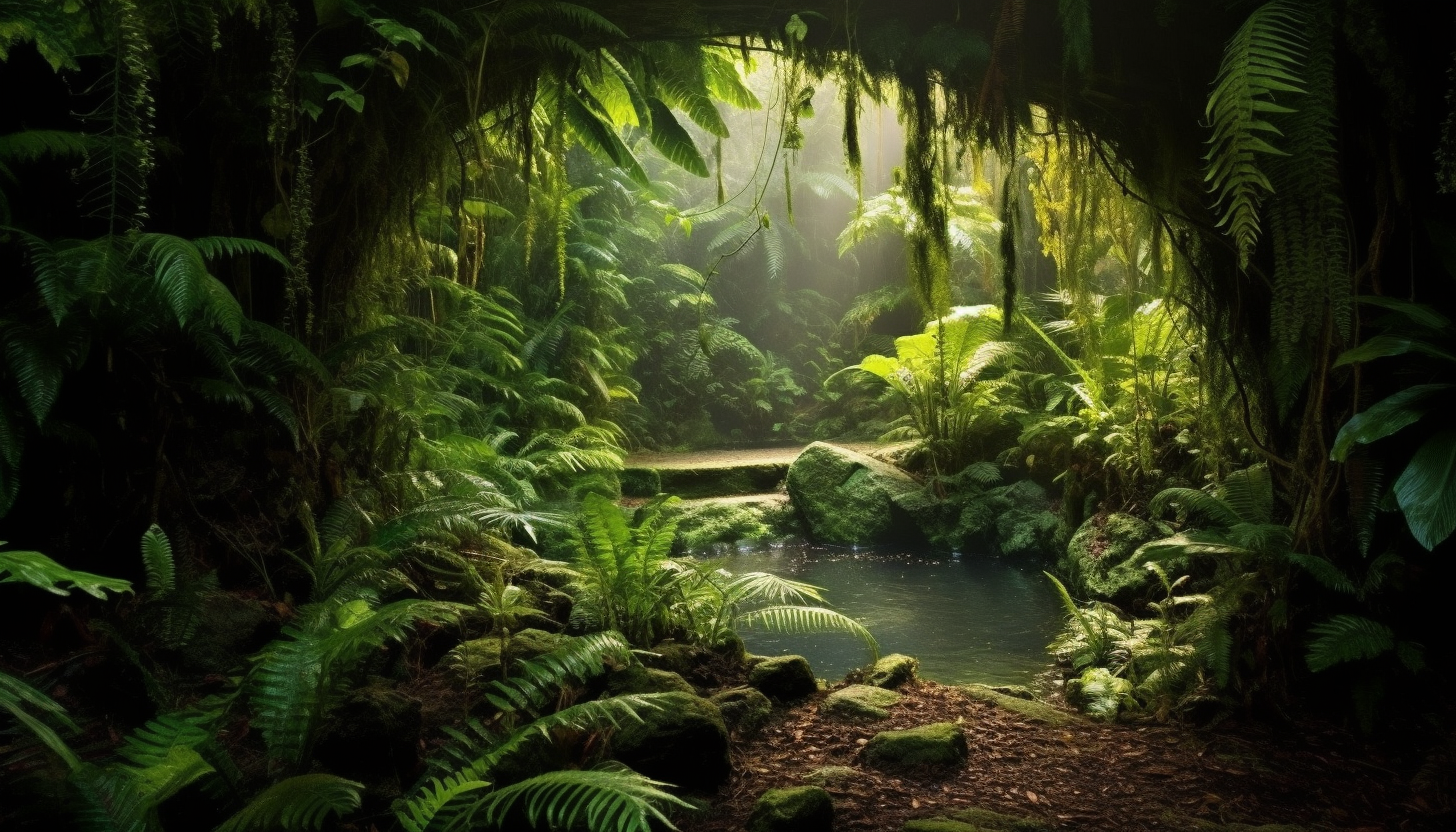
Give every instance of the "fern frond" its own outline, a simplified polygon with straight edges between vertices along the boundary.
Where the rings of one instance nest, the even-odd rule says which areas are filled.
[[[647,778],[619,765],[608,764],[593,770],[550,772],[501,789],[488,795],[483,803],[486,824],[501,824],[518,801],[523,803],[528,822],[534,825],[543,823],[551,828],[615,829],[619,832],[650,832],[655,823],[674,828],[662,810],[670,807],[691,808],[686,802],[661,789],[667,784]]]
[[[434,778],[419,788],[414,795],[395,808],[395,818],[407,832],[444,832],[455,828],[462,810],[462,797],[490,786],[489,782],[483,780],[474,768],[468,767],[442,778]]]
[[[147,589],[150,594],[162,595],[172,592],[176,586],[176,571],[171,544],[165,532],[158,525],[152,524],[141,538],[141,552],[147,578]]]
[[[214,832],[270,832],[320,829],[330,816],[342,817],[360,807],[364,786],[360,783],[325,773],[313,773],[288,778],[273,785],[259,794],[246,806],[218,827]]]
[[[854,619],[827,608],[780,605],[754,610],[744,614],[738,621],[745,627],[757,624],[774,631],[788,633],[831,632],[842,632],[855,635],[869,648],[874,659],[879,657],[878,643],[868,629]]]
[[[1319,672],[1346,662],[1374,658],[1394,649],[1396,645],[1394,633],[1388,626],[1361,616],[1342,614],[1333,617],[1312,627],[1310,633],[1316,637],[1309,645],[1305,657],[1307,665],[1312,672]]]
[[[1259,134],[1283,135],[1267,118],[1268,114],[1293,112],[1291,108],[1276,103],[1277,94],[1303,94],[1302,81],[1297,73],[1305,57],[1304,15],[1296,3],[1275,0],[1255,9],[1228,44],[1205,112],[1213,128],[1205,178],[1216,197],[1216,207],[1221,215],[1219,227],[1225,227],[1237,244],[1241,267],[1246,266],[1259,236],[1258,206],[1261,198],[1274,190],[1269,178],[1258,166],[1256,154],[1286,155]]]
[[[64,708],[52,699],[16,677],[0,671],[0,707],[7,711],[48,748],[59,757],[73,770],[80,767],[81,761],[52,727],[26,710],[34,709],[72,732],[79,730],[66,714]]]
[[[579,683],[604,672],[608,662],[624,666],[631,661],[630,645],[619,633],[609,631],[581,636],[562,646],[532,660],[521,661],[513,671],[516,675],[505,682],[495,681],[487,698],[503,710],[512,711],[542,708],[562,686]]]

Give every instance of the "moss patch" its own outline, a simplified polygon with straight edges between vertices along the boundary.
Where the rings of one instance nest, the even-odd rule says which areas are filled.
[[[854,720],[878,720],[888,718],[889,708],[900,701],[902,697],[894,691],[867,685],[853,685],[830,694],[820,705],[820,711],[826,716]]]
[[[970,698],[989,703],[1018,714],[1030,721],[1052,726],[1063,726],[1077,721],[1077,716],[1047,704],[1020,698],[1002,693],[980,684],[971,684],[958,688]]]
[[[759,799],[747,824],[748,832],[830,832],[833,826],[833,802],[827,791],[820,787],[811,785],[767,790]]]
[[[881,732],[870,739],[863,751],[865,762],[879,768],[894,768],[924,766],[952,766],[964,764],[968,755],[968,746],[963,730],[954,723],[944,722],[902,730]]]

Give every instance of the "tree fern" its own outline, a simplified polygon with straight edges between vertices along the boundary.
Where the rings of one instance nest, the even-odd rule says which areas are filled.
[[[1294,111],[1276,102],[1277,94],[1303,94],[1299,73],[1305,54],[1305,18],[1296,3],[1276,0],[1255,9],[1228,44],[1205,112],[1213,128],[1205,178],[1216,197],[1216,207],[1221,216],[1219,227],[1225,227],[1237,244],[1241,266],[1246,264],[1257,242],[1259,231],[1259,202],[1274,189],[1268,176],[1259,166],[1257,154],[1284,155],[1262,135],[1283,135],[1268,119],[1268,115]]]
[[[313,773],[291,777],[274,784],[253,798],[248,805],[217,827],[216,832],[267,832],[321,829],[330,816],[342,817],[360,807],[364,786],[360,783],[325,773]]]

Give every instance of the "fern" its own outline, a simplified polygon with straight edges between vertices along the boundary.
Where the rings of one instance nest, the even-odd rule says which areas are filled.
[[[72,732],[80,730],[66,714],[63,707],[47,696],[16,677],[0,671],[0,707],[7,711],[49,749],[74,770],[80,767],[81,761],[60,736],[45,720],[52,720]],[[39,711],[45,719],[35,716],[30,710]]]
[[[593,770],[550,772],[504,788],[490,794],[484,800],[484,819],[487,824],[498,825],[503,823],[517,802],[522,803],[528,823],[535,825],[543,823],[552,828],[570,828],[581,826],[594,830],[614,829],[618,832],[650,832],[655,823],[674,828],[662,810],[669,807],[690,808],[690,804],[662,790],[667,784],[652,780],[615,764],[605,764]]]
[[[490,783],[482,779],[474,768],[468,767],[442,778],[433,779],[417,790],[416,794],[395,808],[396,819],[407,832],[443,832],[456,828],[462,813],[467,807],[461,805],[464,798],[481,789],[489,788]]]
[[[1361,616],[1342,614],[1333,617],[1312,627],[1310,631],[1315,637],[1308,647],[1305,658],[1310,671],[1319,672],[1346,662],[1375,658],[1396,648],[1395,634],[1388,626]]]
[[[176,589],[176,569],[171,544],[165,532],[158,525],[152,524],[141,538],[141,552],[147,578],[147,591],[156,595],[165,595]]]
[[[1205,112],[1213,129],[1205,178],[1216,197],[1216,208],[1221,215],[1219,223],[1236,241],[1241,266],[1246,266],[1259,236],[1259,203],[1274,187],[1258,164],[1257,154],[1287,155],[1260,135],[1282,135],[1266,116],[1294,111],[1276,102],[1276,93],[1303,94],[1302,81],[1297,73],[1305,55],[1305,19],[1298,6],[1285,0],[1275,0],[1255,9],[1228,44]]]
[[[610,631],[579,636],[567,644],[534,659],[519,662],[514,671],[516,675],[508,681],[494,681],[487,698],[504,711],[537,711],[552,701],[557,691],[564,686],[581,682],[604,672],[608,662],[624,665],[630,662],[630,645],[620,634]]]
[[[737,622],[746,627],[758,625],[774,631],[788,633],[829,632],[843,632],[857,636],[869,649],[875,661],[880,656],[878,643],[868,629],[850,617],[826,608],[782,605],[753,610],[742,615]]]
[[[330,816],[342,817],[360,807],[364,785],[323,772],[291,777],[274,784],[259,794],[246,806],[218,827],[214,832],[270,832],[320,829]]]

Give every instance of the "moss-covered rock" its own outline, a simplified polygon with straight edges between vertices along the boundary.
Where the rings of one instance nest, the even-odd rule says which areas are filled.
[[[1078,594],[1105,598],[1120,604],[1130,604],[1146,594],[1156,584],[1156,579],[1142,565],[1142,559],[1134,555],[1139,546],[1156,538],[1158,533],[1151,525],[1131,515],[1115,513],[1107,515],[1095,515],[1082,524],[1073,535],[1059,564],[1060,570],[1066,577],[1069,587]]]
[[[832,799],[826,789],[811,785],[767,790],[757,801],[747,824],[748,832],[830,832],[833,827],[834,812]]]
[[[751,498],[712,498],[682,502],[674,509],[679,517],[678,544],[685,551],[694,552],[710,549],[717,545],[767,541],[786,538],[801,532],[797,518],[784,495],[769,494]]]
[[[624,497],[645,498],[653,497],[662,492],[662,481],[659,472],[652,468],[628,467],[619,474],[621,492]]]
[[[610,672],[606,678],[606,690],[611,695],[651,693],[682,692],[697,695],[697,690],[679,674],[670,671],[658,670],[635,665]]]
[[[896,653],[880,658],[864,679],[864,683],[871,686],[888,689],[893,689],[915,680],[918,672],[918,660],[913,657]]]
[[[719,708],[709,700],[684,692],[662,693],[657,700],[658,708],[638,711],[642,722],[624,721],[612,740],[612,756],[641,774],[691,790],[712,791],[727,779],[730,772],[727,729]]]
[[[725,465],[720,464],[697,467],[660,467],[656,469],[660,482],[660,491],[678,496],[684,499],[694,499],[774,492],[784,480],[789,466],[783,463],[772,462]]]
[[[818,690],[818,683],[808,662],[803,656],[786,655],[764,659],[755,664],[749,672],[748,684],[773,699],[784,701],[798,700],[813,694]]]
[[[945,722],[916,727],[910,729],[879,732],[864,746],[863,755],[867,764],[880,768],[896,768],[931,765],[940,766],[956,766],[964,763],[968,755],[968,745],[961,727],[953,723]]]
[[[1022,685],[993,685],[986,687],[990,690],[1000,694],[1027,701],[1035,701],[1036,697],[1033,693],[1030,688]]]
[[[924,539],[920,524],[902,502],[912,507],[920,504],[913,498],[923,490],[922,486],[906,473],[888,464],[859,453],[821,442],[815,442],[807,447],[795,460],[788,470],[787,485],[793,504],[810,536],[817,541],[844,545],[911,541]]]
[[[1044,703],[1026,699],[1000,692],[988,686],[977,684],[971,684],[958,688],[970,698],[992,704],[1015,713],[1030,721],[1053,726],[1069,725],[1078,719],[1075,715]]]
[[[831,765],[815,769],[803,775],[801,779],[810,784],[837,790],[852,790],[855,782],[865,777],[865,772],[852,767],[839,765]]]
[[[950,816],[908,821],[902,828],[902,832],[1048,832],[1052,828],[1040,820],[1003,814],[980,808],[972,808],[953,812]]]
[[[718,706],[725,722],[731,731],[743,735],[753,735],[766,723],[772,712],[772,703],[763,693],[754,688],[745,686],[722,691],[713,695],[710,700]]]
[[[503,658],[510,668],[515,662],[533,659],[564,646],[572,641],[571,637],[563,634],[547,632],[536,628],[527,628],[513,634],[507,643]]]
[[[902,697],[894,691],[867,685],[851,685],[828,695],[820,706],[821,713],[827,717],[851,720],[878,720],[888,718],[890,707],[900,701]]]

